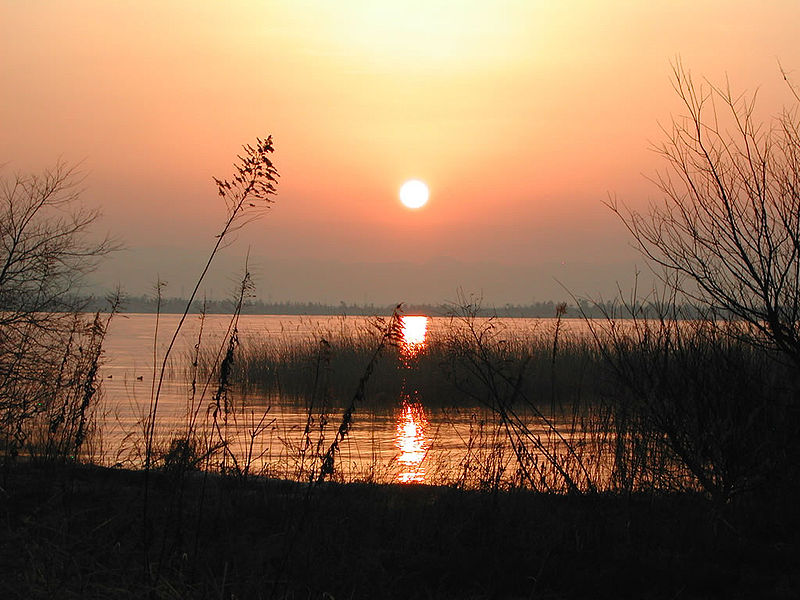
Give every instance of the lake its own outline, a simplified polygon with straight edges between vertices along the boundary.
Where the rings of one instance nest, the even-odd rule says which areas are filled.
[[[514,455],[504,430],[486,407],[478,403],[453,407],[441,402],[426,402],[426,390],[407,386],[405,378],[389,400],[378,405],[368,402],[356,406],[349,432],[341,441],[335,457],[335,478],[342,481],[365,480],[384,482],[458,483],[469,486],[487,477],[508,476],[515,466]],[[326,407],[313,406],[313,401],[253,390],[231,392],[231,408],[223,419],[213,417],[217,379],[197,379],[193,387],[189,367],[201,327],[199,315],[190,315],[174,347],[158,401],[155,437],[160,454],[168,453],[171,440],[180,437],[191,420],[205,442],[224,438],[228,442],[227,465],[274,477],[310,478],[319,467],[319,458],[335,439],[346,400]],[[107,334],[102,372],[104,400],[101,422],[103,460],[110,464],[141,466],[144,454],[144,424],[158,381],[158,368],[179,319],[179,315],[123,314],[115,316]],[[241,345],[264,340],[279,340],[284,344],[297,344],[374,326],[374,319],[365,317],[244,315],[239,318],[238,329]],[[395,360],[412,375],[415,356],[424,351],[430,337],[453,325],[448,317],[403,316],[398,356],[386,356],[382,360]],[[208,351],[224,349],[230,315],[206,315],[202,324],[201,345]],[[555,319],[496,319],[496,325],[523,335],[553,330]],[[584,321],[566,319],[560,324],[564,332],[586,333]],[[547,437],[553,433],[545,426],[534,422],[535,434]],[[353,377],[352,390],[357,390],[358,378]]]

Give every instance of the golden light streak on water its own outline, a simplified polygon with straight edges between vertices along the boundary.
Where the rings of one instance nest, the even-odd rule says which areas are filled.
[[[404,400],[402,409],[397,419],[395,444],[399,453],[397,461],[401,469],[396,480],[402,483],[424,483],[426,473],[423,464],[428,448],[428,443],[425,436],[428,426],[428,422],[421,404]]]
[[[425,349],[428,323],[428,317],[424,316],[401,316],[401,322],[402,344],[401,351],[405,358],[413,358]]]

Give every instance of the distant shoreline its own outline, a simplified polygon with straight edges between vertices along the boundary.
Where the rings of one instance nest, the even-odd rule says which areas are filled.
[[[335,304],[312,302],[265,302],[261,300],[246,302],[242,309],[242,314],[261,315],[336,316],[390,316],[398,305],[348,304],[342,302]],[[550,301],[526,305],[481,306],[475,309],[476,316],[520,317],[537,318],[555,317],[558,303]],[[147,296],[124,297],[120,312],[127,313],[145,313],[180,314],[184,312],[188,300],[184,298],[162,298],[159,305],[155,298]],[[463,313],[462,308],[452,304],[424,304],[404,303],[400,305],[402,314],[423,314],[429,316],[447,316]],[[228,300],[198,300],[192,303],[189,312],[193,314],[232,314],[235,302]],[[109,305],[103,298],[93,298],[88,300],[86,311],[106,311]],[[566,316],[573,317],[581,317],[581,312],[576,305],[568,306]],[[585,310],[592,308],[586,303]]]
[[[520,318],[556,318],[560,302],[546,301],[522,305],[518,304],[461,306],[450,303],[432,304],[403,303],[399,305],[402,314],[412,315],[419,314],[434,317],[443,317],[470,314],[481,317]],[[265,302],[261,299],[245,303],[240,314],[251,315],[343,316],[390,316],[398,305],[352,304],[331,304],[315,302]],[[148,296],[133,296],[124,298],[119,311],[123,313],[166,314],[183,314],[188,300],[184,298],[162,298],[159,305],[155,298]],[[630,318],[630,311],[616,303],[594,303],[580,299],[577,304],[565,303],[566,309],[561,315],[565,318],[605,318],[609,316],[620,319]],[[233,314],[234,302],[230,300],[195,300],[190,308],[189,314]],[[108,311],[108,301],[99,297],[94,297],[86,300],[85,311],[90,312]],[[637,306],[637,317],[657,317],[659,313],[652,305]],[[698,309],[690,305],[680,307],[681,318],[697,318],[703,316]]]

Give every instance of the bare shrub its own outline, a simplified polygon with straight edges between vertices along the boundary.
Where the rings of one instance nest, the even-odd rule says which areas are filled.
[[[613,391],[606,399],[607,425],[613,444],[613,487],[621,491],[703,491],[720,506],[744,492],[759,488],[775,478],[776,471],[784,467],[775,460],[787,446],[786,413],[792,401],[792,388],[785,385],[788,367],[772,359],[768,354],[741,339],[742,323],[735,320],[685,319],[672,300],[664,304],[650,304],[651,313],[645,316],[631,305],[622,304],[616,313],[609,312],[606,319],[589,321],[589,325],[611,371]]]
[[[97,368],[100,363],[106,324],[98,316],[86,318],[81,312],[85,304],[81,292],[85,277],[103,257],[118,247],[110,238],[92,240],[91,230],[100,213],[79,205],[80,178],[75,170],[60,163],[40,175],[17,175],[0,181],[0,434],[3,438],[6,456],[12,456],[22,450],[32,453],[76,457],[92,426],[90,417],[98,396]],[[113,300],[112,315],[118,302]]]

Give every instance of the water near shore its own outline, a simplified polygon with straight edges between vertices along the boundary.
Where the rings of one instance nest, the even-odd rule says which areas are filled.
[[[395,389],[378,391],[378,401],[368,400],[356,408],[351,430],[341,443],[337,459],[337,475],[344,480],[361,480],[438,483],[460,480],[467,485],[472,471],[488,468],[481,462],[491,456],[493,470],[505,470],[513,457],[504,432],[499,429],[490,410],[478,403],[448,402],[448,398],[430,398],[425,387],[417,387],[413,375],[415,357],[424,352],[430,338],[454,326],[449,318],[403,317],[401,342],[381,359],[409,373]],[[141,463],[144,422],[158,378],[153,362],[160,366],[164,351],[179,319],[175,315],[126,314],[113,320],[105,343],[106,360],[102,371],[105,407],[101,423],[104,463],[136,466]],[[246,457],[251,471],[282,477],[295,477],[303,472],[308,447],[328,448],[338,428],[342,412],[356,388],[359,377],[353,377],[349,391],[336,398],[322,411],[309,403],[313,400],[252,386],[234,391],[234,407],[226,422],[235,452]],[[212,409],[216,380],[197,378],[193,389],[189,367],[198,338],[206,352],[213,355],[224,345],[231,319],[226,315],[208,315],[202,324],[198,316],[189,317],[169,362],[158,405],[156,435],[159,447],[168,448],[171,439],[185,430],[191,414],[201,429]],[[284,345],[302,344],[375,329],[374,319],[362,317],[244,315],[237,323],[241,348],[275,340]],[[497,319],[495,325],[521,336],[551,330],[555,322],[541,319]],[[579,320],[563,320],[564,331],[585,332],[585,323]],[[356,374],[367,365],[353,365]],[[159,338],[154,347],[156,328]],[[542,436],[551,433],[544,427]]]

